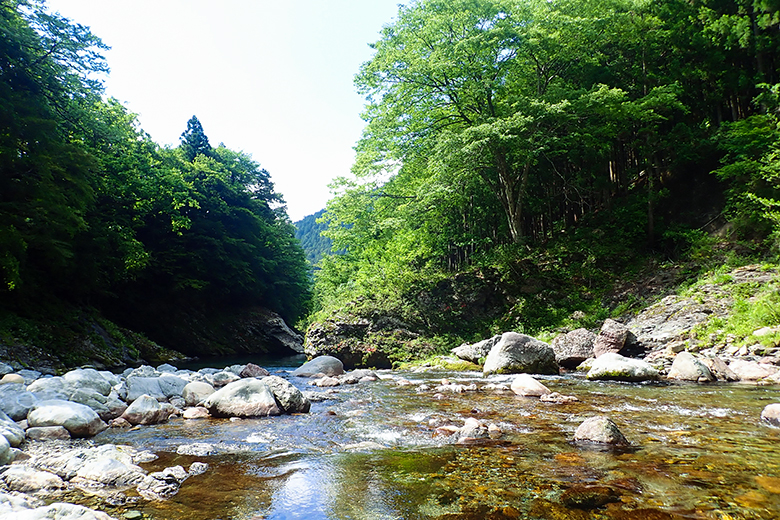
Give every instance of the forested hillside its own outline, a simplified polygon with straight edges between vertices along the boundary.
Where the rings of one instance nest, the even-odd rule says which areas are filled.
[[[294,223],[296,229],[295,236],[300,242],[307,259],[312,265],[316,265],[323,256],[331,253],[331,240],[321,234],[327,228],[326,224],[317,222],[324,214],[326,210],[323,209]]]
[[[101,54],[106,47],[85,27],[47,12],[43,3],[13,0],[0,3],[0,178],[0,303],[3,343],[45,343],[36,335],[46,328],[93,332],[93,323],[105,323],[105,316],[157,338],[158,331],[169,330],[159,337],[170,347],[186,349],[193,338],[173,331],[193,330],[186,317],[192,312],[214,318],[215,313],[232,314],[257,306],[275,311],[292,323],[307,310],[309,287],[306,262],[288,218],[282,197],[275,192],[268,173],[247,154],[222,146],[212,147],[197,117],[183,123],[180,147],[159,147],[140,129],[136,118],[115,99],[105,99],[98,74],[109,70]]]
[[[309,338],[321,340],[325,330],[335,330],[346,312],[389,344],[398,345],[392,331],[406,330],[405,344],[438,334],[456,334],[449,342],[511,329],[538,333],[562,325],[592,325],[595,316],[621,311],[605,295],[619,284],[619,277],[655,263],[684,258],[697,267],[726,258],[710,232],[717,227],[746,253],[766,253],[776,246],[779,212],[778,73],[780,5],[777,1],[586,0],[419,0],[400,7],[397,18],[383,29],[372,59],[363,65],[354,82],[366,98],[365,125],[352,175],[334,183],[339,195],[327,204],[328,235],[345,254],[324,258],[317,280],[319,311]],[[377,338],[359,335],[352,338],[361,349]],[[393,317],[392,325],[377,325],[378,315]]]

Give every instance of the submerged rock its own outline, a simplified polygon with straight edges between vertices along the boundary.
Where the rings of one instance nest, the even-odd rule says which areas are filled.
[[[138,493],[143,497],[149,500],[163,500],[171,497],[178,493],[182,483],[191,475],[181,466],[167,467],[162,471],[149,474],[138,484],[137,489]]]
[[[587,442],[617,446],[627,446],[630,444],[617,426],[612,420],[604,416],[597,416],[585,420],[576,430],[574,436],[574,441]]]
[[[546,394],[550,394],[551,392],[546,386],[528,374],[520,374],[514,378],[511,384],[511,390],[517,395],[528,397],[538,397]]]
[[[586,377],[591,380],[612,380],[636,382],[655,380],[659,379],[659,371],[643,360],[627,358],[615,353],[607,353],[602,355],[594,360]]]
[[[587,510],[597,508],[607,504],[620,501],[620,496],[612,487],[601,485],[586,485],[578,484],[564,491],[560,499],[562,503],[568,507]]]
[[[513,332],[507,332],[502,335],[500,341],[494,345],[488,355],[483,368],[483,375],[497,374],[518,373],[545,374],[558,374],[559,370],[553,350],[549,345],[530,336]]]

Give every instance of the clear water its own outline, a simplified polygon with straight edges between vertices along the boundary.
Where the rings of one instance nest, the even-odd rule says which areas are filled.
[[[415,385],[399,386],[394,379],[337,388],[332,400],[314,403],[310,414],[246,420],[172,420],[167,424],[130,430],[108,430],[94,441],[130,444],[152,450],[161,457],[144,467],[152,472],[178,463],[186,467],[195,460],[210,463],[208,472],[188,479],[174,498],[163,502],[140,502],[119,507],[87,500],[119,518],[128,509],[140,511],[149,518],[178,520],[249,519],[367,520],[372,519],[645,519],[780,519],[780,430],[761,423],[760,412],[767,404],[780,401],[780,388],[739,385],[654,385],[589,382],[575,375],[542,379],[551,390],[580,398],[577,404],[549,404],[535,399],[484,391],[445,395],[435,399],[433,390],[418,393],[416,384],[426,383],[435,388],[443,377],[464,384],[508,381],[512,377],[483,379],[480,374],[431,372],[422,374],[392,373],[412,380]],[[631,450],[611,451],[575,445],[572,440],[576,427],[587,417],[604,414],[612,418],[632,444]],[[468,416],[498,425],[504,433],[498,444],[475,446],[455,445],[455,438],[435,432],[429,421],[451,421],[459,427]],[[600,507],[576,508],[563,499],[565,491],[583,485],[609,487],[614,498]],[[218,454],[199,458],[175,454],[178,445],[205,441],[216,445]],[[293,379],[301,389],[321,391],[307,385],[308,379]]]

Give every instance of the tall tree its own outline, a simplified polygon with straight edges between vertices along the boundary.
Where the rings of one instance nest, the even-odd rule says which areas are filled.
[[[187,128],[182,134],[180,139],[181,143],[181,149],[187,161],[192,162],[199,154],[208,157],[212,155],[212,148],[200,122],[194,114],[187,123]]]

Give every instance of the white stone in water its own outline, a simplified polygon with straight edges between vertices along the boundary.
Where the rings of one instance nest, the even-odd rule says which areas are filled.
[[[761,419],[774,426],[780,426],[780,403],[774,403],[766,406],[762,411],[761,415]]]
[[[597,416],[585,420],[576,430],[574,436],[574,441],[583,441],[620,446],[627,446],[629,443],[617,426],[612,420],[604,416]]]
[[[543,384],[530,375],[526,374],[521,374],[514,377],[511,384],[511,390],[518,395],[528,397],[537,397],[551,393],[551,391]]]
[[[191,443],[193,444],[182,445],[178,446],[177,450],[177,454],[183,455],[198,456],[207,456],[216,453],[216,451],[213,445],[208,443]]]

